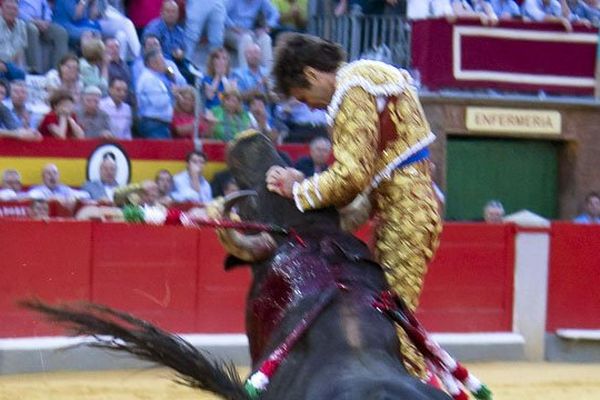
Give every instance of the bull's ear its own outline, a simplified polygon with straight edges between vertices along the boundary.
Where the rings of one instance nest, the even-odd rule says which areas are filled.
[[[224,263],[224,267],[225,271],[227,271],[240,267],[249,266],[250,264],[249,262],[232,255],[228,255],[225,260]]]

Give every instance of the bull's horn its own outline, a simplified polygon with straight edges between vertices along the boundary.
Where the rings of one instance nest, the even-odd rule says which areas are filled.
[[[255,262],[263,260],[267,258],[272,254],[276,247],[276,243],[272,236],[265,232],[255,235],[244,235],[232,229],[220,230],[217,233],[220,241],[228,253],[242,260],[249,262]]]
[[[238,258],[248,262],[256,262],[267,258],[272,254],[276,247],[276,243],[273,237],[265,231],[255,235],[251,235],[243,234],[233,229],[217,230],[219,240],[227,251]],[[241,200],[250,196],[257,196],[256,192],[252,191],[239,191],[227,196],[224,203],[222,215],[226,218],[231,219],[230,213],[233,206]]]

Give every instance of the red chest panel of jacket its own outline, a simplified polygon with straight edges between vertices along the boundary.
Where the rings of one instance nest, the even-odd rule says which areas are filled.
[[[379,114],[379,132],[378,153],[381,154],[388,146],[392,142],[396,140],[398,136],[397,134],[396,127],[393,121],[389,110],[389,106],[390,102],[397,102],[397,97],[393,96],[386,99],[386,102],[383,110]]]

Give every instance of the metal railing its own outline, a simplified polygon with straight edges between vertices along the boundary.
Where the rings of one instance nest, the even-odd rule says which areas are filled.
[[[410,68],[410,24],[404,15],[364,15],[359,8],[355,8],[346,15],[337,17],[331,14],[311,16],[309,23],[309,31],[313,34],[338,43],[345,49],[351,61],[363,58],[376,59],[388,62],[402,68]]]

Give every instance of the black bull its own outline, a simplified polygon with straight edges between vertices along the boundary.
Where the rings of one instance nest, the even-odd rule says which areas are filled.
[[[326,294],[333,292],[333,296],[310,324],[276,372],[261,399],[305,399],[314,400],[349,399],[399,399],[403,400],[450,399],[447,395],[410,376],[403,366],[396,330],[392,322],[372,306],[373,299],[388,287],[380,267],[372,261],[367,247],[359,240],[339,229],[339,217],[334,208],[305,213],[298,212],[293,203],[267,191],[265,184],[265,174],[270,166],[284,164],[267,138],[261,135],[251,135],[238,141],[229,151],[228,164],[241,189],[256,190],[257,196],[253,203],[239,204],[239,214],[243,217],[292,229],[297,235],[272,235],[277,245],[263,260],[252,262],[253,280],[246,307],[247,332],[253,364],[255,368],[299,326]],[[27,302],[27,306],[47,314],[53,319],[71,325],[79,333],[117,336],[122,342],[101,339],[97,346],[131,352],[138,356],[173,368],[188,385],[210,391],[226,399],[248,399],[239,380],[229,367],[206,358],[183,340],[127,315],[101,306],[89,305],[82,310],[69,307],[51,307],[38,302]],[[235,259],[229,258],[229,268],[236,264]]]

